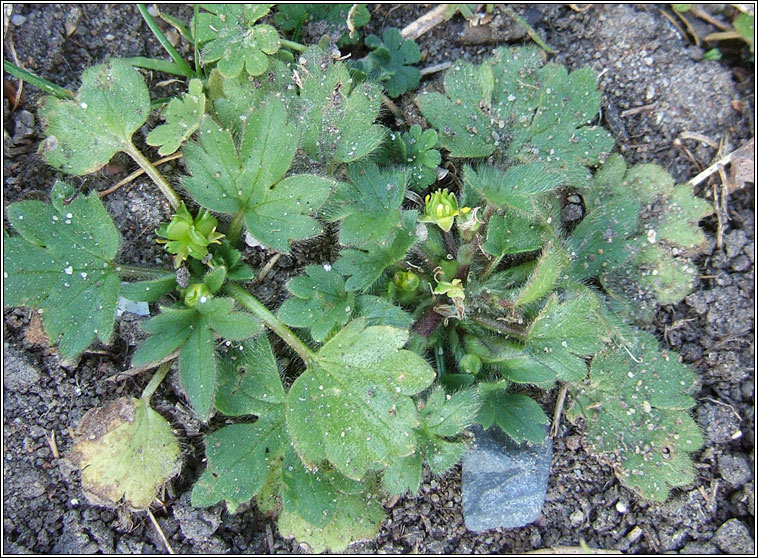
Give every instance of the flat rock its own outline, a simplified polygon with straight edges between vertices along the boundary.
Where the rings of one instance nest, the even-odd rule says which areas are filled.
[[[466,529],[477,532],[495,528],[512,528],[521,527],[535,521],[540,515],[544,502],[552,459],[552,441],[548,437],[543,445],[518,444],[495,426],[486,431],[478,427],[471,428],[476,440],[462,462],[462,502]]]

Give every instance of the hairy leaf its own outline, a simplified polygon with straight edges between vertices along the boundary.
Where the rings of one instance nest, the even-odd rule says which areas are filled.
[[[549,420],[540,406],[532,399],[525,394],[509,393],[504,389],[491,389],[485,390],[481,409],[478,418],[479,423],[486,429],[494,424],[518,443],[526,441],[537,444],[543,443],[546,436],[544,425],[548,424]]]
[[[554,190],[561,185],[563,178],[560,173],[544,164],[535,163],[518,165],[504,171],[488,165],[482,165],[476,170],[467,166],[464,171],[464,183],[466,189],[474,192],[496,207],[507,210],[512,209],[519,210],[529,216],[536,213],[538,195]]]
[[[352,291],[368,289],[373,283],[379,279],[384,271],[404,258],[407,252],[416,240],[415,231],[415,222],[416,216],[414,212],[404,212],[402,219],[402,228],[395,229],[384,245],[376,244],[363,250],[350,249],[341,251],[340,257],[334,264],[335,269],[348,278],[346,282],[346,289]]]
[[[340,228],[339,238],[341,243],[348,245],[363,246],[385,241],[394,228],[400,223],[401,217],[400,207],[404,199],[406,188],[406,173],[393,170],[380,171],[375,162],[352,164],[347,171],[351,182],[343,184],[337,199],[343,207],[340,213],[345,216]]]
[[[260,331],[260,323],[249,313],[232,311],[233,298],[211,298],[206,300],[202,297],[195,308],[162,308],[161,314],[153,317],[142,327],[152,335],[139,346],[132,358],[133,367],[157,362],[181,346],[179,368],[183,386],[195,412],[204,420],[209,419],[212,409],[217,379],[217,372],[213,341],[213,331],[230,340],[241,340],[251,337]]]
[[[95,192],[86,197],[78,196],[68,205],[52,205],[37,201],[24,201],[11,204],[7,209],[8,220],[20,236],[8,237],[4,234],[4,304],[11,306],[27,305],[40,310],[45,330],[52,342],[58,344],[60,356],[67,361],[79,355],[97,338],[108,344],[112,334],[120,284],[113,261],[119,247],[120,237],[111,219]],[[53,189],[53,200],[58,192],[71,188],[60,181]]]
[[[255,24],[258,20],[267,14],[271,4],[204,4],[203,8],[208,11],[199,13],[196,23],[197,42],[204,45],[201,54],[203,66],[218,61],[217,68],[219,73],[226,77],[237,77],[245,69],[250,76],[262,75],[269,67],[269,55],[275,54],[279,50],[280,40],[276,29],[266,24]]]
[[[388,154],[395,162],[408,168],[408,186],[415,191],[422,191],[436,181],[437,177],[436,167],[441,164],[441,154],[436,148],[439,136],[434,129],[424,130],[417,124],[413,124],[408,132],[398,133],[391,133],[386,146]]]
[[[398,97],[411,90],[418,88],[421,75],[419,70],[411,65],[420,61],[421,55],[419,47],[413,39],[404,39],[397,28],[386,28],[383,33],[382,39],[375,35],[369,35],[365,40],[365,44],[373,51],[369,54],[367,67],[363,69],[370,79],[375,79],[382,83],[390,97]]]
[[[304,129],[302,147],[308,156],[323,165],[356,161],[365,157],[380,146],[384,138],[384,127],[374,124],[381,106],[381,88],[375,84],[367,83],[355,84],[344,62],[334,62],[331,57],[320,48],[311,47],[304,54],[305,61],[298,112],[298,119]]]
[[[218,386],[215,396],[215,407],[227,416],[264,415],[275,406],[283,404],[286,396],[280,377],[278,368],[267,336],[262,334],[256,338],[233,344],[220,359],[218,366]]]
[[[584,416],[588,429],[587,438],[594,453],[611,462],[619,472],[622,483],[639,492],[644,497],[664,502],[671,488],[688,484],[694,480],[694,471],[688,454],[699,449],[703,443],[703,438],[696,424],[685,410],[693,406],[695,402],[691,396],[695,385],[695,375],[690,369],[678,362],[678,355],[674,352],[658,350],[656,338],[644,332],[639,332],[626,349],[609,347],[594,359],[591,368],[589,386],[582,387],[570,412],[569,417]]]
[[[305,268],[306,275],[301,275],[294,278],[287,285],[288,289],[293,296],[285,301],[279,309],[278,315],[286,324],[296,327],[308,327],[311,331],[311,335],[315,341],[322,342],[336,328],[344,326],[350,318],[355,307],[355,293],[345,291],[345,281],[339,273],[332,271],[330,266],[328,271],[322,266],[313,265]]]
[[[419,95],[418,102],[422,113],[440,133],[440,144],[456,157],[482,157],[494,154],[500,157],[507,157],[510,162],[543,163],[560,173],[565,183],[579,187],[585,186],[591,177],[587,168],[601,163],[613,147],[613,139],[606,130],[588,125],[596,116],[600,107],[601,94],[596,90],[596,74],[590,69],[584,68],[569,74],[563,66],[551,63],[544,65],[537,47],[496,49],[493,56],[477,67],[459,59],[444,76],[445,94],[431,93]]]
[[[224,499],[230,512],[234,513],[239,505],[252,499],[262,488],[269,472],[270,463],[284,451],[287,438],[282,407],[273,407],[263,416],[253,423],[232,424],[208,435],[206,439],[206,455],[208,462],[208,467],[195,484],[192,493],[192,505],[196,507],[208,507]]]
[[[434,380],[435,373],[422,357],[401,348],[407,341],[408,331],[388,326],[365,326],[363,320],[354,320],[322,347],[313,363],[292,385],[287,398],[287,425],[295,447],[305,463],[314,465],[326,459],[348,478],[361,479],[369,468],[377,464],[387,466],[396,458],[409,455],[415,450],[416,442],[413,430],[419,423],[418,414],[410,396],[424,389]]]
[[[482,246],[483,250],[492,256],[499,257],[509,254],[514,254],[536,250],[542,246],[542,229],[530,220],[514,212],[507,212],[505,216],[493,215],[488,222],[486,242]]]
[[[376,325],[386,325],[406,329],[410,328],[414,321],[413,317],[401,308],[395,305],[383,298],[373,295],[361,295],[356,298],[356,316],[365,318],[367,326]]]
[[[239,146],[236,146],[230,131],[221,129],[209,118],[204,118],[197,143],[191,142],[184,149],[186,163],[191,175],[184,180],[184,185],[197,202],[211,210],[229,214],[243,212],[245,225],[252,236],[267,247],[284,252],[289,251],[289,242],[313,236],[321,231],[321,225],[310,215],[324,203],[334,184],[332,180],[313,175],[302,174],[285,177],[294,156],[298,141],[295,125],[288,122],[285,108],[280,100],[273,99],[253,113],[249,119]]]
[[[118,59],[111,59],[108,63],[91,67],[82,73],[82,84],[75,100],[66,101],[50,96],[44,98],[40,114],[46,125],[47,138],[42,147],[43,156],[50,165],[69,174],[83,175],[95,172],[109,162],[117,152],[129,150],[132,146],[131,135],[144,124],[150,111],[150,98],[148,90],[141,76],[128,62]]]
[[[170,101],[165,110],[164,115],[166,123],[154,129],[148,134],[146,141],[149,145],[160,146],[158,153],[163,157],[175,152],[181,145],[186,140],[199,128],[202,117],[205,111],[205,96],[202,81],[198,79],[192,79],[189,84],[189,91],[180,98],[176,98]]]

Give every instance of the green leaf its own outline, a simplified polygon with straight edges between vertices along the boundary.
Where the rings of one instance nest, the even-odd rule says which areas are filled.
[[[454,442],[443,439],[435,435],[424,435],[422,441],[422,445],[429,467],[433,474],[438,475],[442,475],[459,463],[469,447],[462,441],[456,441]]]
[[[292,385],[287,398],[287,423],[294,445],[304,462],[315,465],[327,458],[346,477],[358,480],[375,464],[387,466],[396,458],[410,455],[417,448],[413,429],[420,423],[411,396],[424,389],[434,380],[435,374],[426,361],[414,353],[400,349],[407,341],[408,331],[382,325],[365,327],[363,320],[354,320],[322,347],[313,364]]]
[[[437,178],[436,168],[441,162],[441,153],[435,148],[438,141],[438,134],[434,129],[424,130],[417,124],[413,124],[408,132],[390,134],[390,140],[387,144],[388,153],[396,163],[406,166],[408,170],[408,182],[409,188],[420,192],[435,182]]]
[[[532,251],[540,248],[542,244],[542,228],[535,224],[531,220],[513,212],[507,212],[504,216],[494,215],[490,218],[487,229],[487,240],[482,246],[483,250],[492,256],[500,258],[508,254],[514,254]]]
[[[705,233],[698,227],[698,222],[705,217],[713,213],[713,206],[706,201],[693,195],[692,187],[687,184],[675,186],[671,196],[666,205],[666,211],[660,218],[657,224],[652,224],[648,230],[653,230],[658,241],[663,240],[686,249],[692,249],[703,245],[706,241]],[[653,238],[651,234],[647,233],[649,240]]]
[[[482,415],[480,419],[489,415],[496,425],[518,443],[526,441],[537,444],[543,443],[546,436],[544,425],[548,424],[549,420],[540,406],[531,398],[523,394],[508,393],[502,390],[491,390],[485,394],[482,405]],[[492,422],[486,421],[481,422],[483,427],[488,427]],[[490,422],[486,426],[484,422]]]
[[[218,410],[228,416],[263,415],[275,406],[283,404],[286,397],[275,358],[266,335],[261,335],[255,339],[229,347],[218,364],[218,386],[215,397],[215,405]]]
[[[205,97],[202,80],[192,79],[189,84],[189,91],[180,98],[174,98],[167,106],[164,112],[164,116],[166,123],[152,130],[145,139],[148,144],[154,146],[160,146],[158,153],[162,156],[172,154],[199,128],[202,117],[205,111]]]
[[[294,31],[296,38],[303,25],[309,22],[321,22],[327,26],[324,33],[331,37],[340,36],[336,43],[340,47],[356,44],[358,40],[358,32],[352,39],[347,26],[348,16],[354,5],[355,9],[352,16],[352,22],[355,29],[363,27],[370,21],[370,13],[365,4],[278,4],[274,20],[277,26],[284,31]]]
[[[530,304],[539,300],[552,291],[556,282],[567,265],[567,258],[564,250],[553,242],[549,242],[544,248],[541,256],[534,270],[528,280],[521,289],[514,304],[516,306],[524,306]]]
[[[352,162],[364,158],[381,145],[385,134],[384,127],[374,124],[381,106],[381,89],[378,85],[364,82],[356,84],[344,62],[336,62],[320,48],[311,47],[304,54],[304,70],[301,74],[302,83],[298,113],[298,118],[304,129],[302,147],[308,156],[323,165]]]
[[[269,67],[269,55],[273,55],[279,50],[280,40],[276,29],[266,24],[255,24],[258,20],[267,14],[271,4],[204,4],[203,8],[209,12],[200,12],[195,24],[198,44],[203,44],[201,58],[204,66],[217,61],[218,72],[226,77],[237,77],[245,69],[248,75],[255,76],[263,74]]]
[[[120,237],[111,219],[95,192],[86,197],[80,195],[68,205],[56,209],[52,205],[37,201],[24,201],[11,204],[7,209],[8,220],[20,236],[8,237],[4,234],[4,304],[10,306],[30,306],[38,309],[42,314],[44,328],[51,341],[58,344],[61,359],[72,359],[80,354],[97,338],[108,344],[112,334],[120,284],[120,280],[114,269],[113,260],[119,247]],[[59,182],[53,189],[53,198],[62,189],[71,187]]]
[[[381,172],[374,162],[351,165],[348,170],[350,182],[343,185],[339,192],[338,200],[343,207],[341,212],[344,216],[340,231],[339,239],[342,244],[362,246],[384,241],[401,220],[400,207],[404,199],[406,188],[406,173],[393,170]]]
[[[285,537],[292,537],[309,545],[312,552],[319,553],[329,550],[336,553],[344,551],[349,544],[358,540],[369,539],[376,537],[384,512],[374,489],[369,483],[355,483],[328,469],[311,472],[304,468],[294,452],[290,452],[282,471],[282,492],[283,508],[278,521],[279,532]]]
[[[123,297],[136,302],[153,302],[176,289],[176,278],[175,274],[170,274],[159,279],[135,282],[131,283],[122,283],[120,293]]]
[[[514,209],[519,210],[528,216],[536,213],[536,201],[539,195],[556,189],[563,181],[563,174],[544,164],[538,163],[518,165],[504,171],[488,165],[482,165],[476,170],[467,166],[464,170],[464,185],[467,190],[472,190],[488,202],[501,209]]]
[[[558,379],[568,382],[582,381],[588,372],[583,358],[592,356],[604,346],[604,342],[608,340],[608,334],[598,315],[599,300],[586,290],[577,295],[560,302],[555,294],[551,296],[546,305],[535,319],[529,329],[526,349],[535,360],[555,372]]]
[[[216,363],[214,351],[213,336],[207,319],[201,316],[193,324],[191,333],[187,338],[179,355],[179,368],[182,384],[195,412],[203,421],[207,421],[211,414],[216,386]]]
[[[442,437],[453,437],[459,434],[466,428],[475,422],[478,411],[481,405],[480,393],[475,389],[465,389],[446,396],[443,389],[438,387],[429,398],[421,413],[423,428],[434,435]]]
[[[395,460],[384,472],[382,478],[382,482],[385,489],[392,495],[400,496],[408,492],[412,494],[417,494],[419,490],[422,478],[423,468],[423,459],[420,451],[418,453]]]
[[[140,366],[156,363],[182,345],[190,335],[192,327],[197,319],[197,314],[193,309],[179,308],[168,308],[162,307],[160,313],[143,324],[143,329],[152,335],[140,344],[132,358],[132,366]]]
[[[401,308],[393,304],[384,298],[373,295],[361,295],[356,298],[356,316],[365,318],[366,326],[379,325],[386,325],[396,327],[403,329],[409,329],[415,321],[413,317]]]
[[[69,457],[82,471],[82,486],[89,500],[98,505],[106,505],[115,509],[122,499],[131,510],[144,510],[149,508],[161,487],[181,470],[181,450],[170,425],[162,416],[150,408],[149,403],[140,399],[122,397],[104,406],[89,410],[78,424],[75,442]]]
[[[676,304],[692,291],[697,272],[697,268],[689,261],[678,261],[661,246],[645,246],[636,260],[637,268],[637,280],[642,288],[646,291],[653,294],[660,305]]]
[[[283,100],[287,107],[291,107],[297,97],[297,92],[292,83],[292,69],[290,65],[275,59],[271,59],[269,70],[262,75],[251,79],[245,72],[233,78],[224,77],[215,68],[210,74],[208,81],[208,99],[211,101],[216,120],[225,128],[231,129],[235,137],[244,129],[245,124],[254,112],[262,105],[269,96],[274,95]]]
[[[496,49],[493,56],[477,67],[459,59],[444,76],[445,94],[433,93],[419,95],[418,103],[422,113],[440,133],[440,144],[455,157],[484,157],[494,154],[513,163],[542,163],[561,174],[564,182],[577,187],[585,186],[591,176],[585,167],[598,165],[613,148],[613,138],[605,130],[587,125],[597,117],[600,106],[601,95],[596,88],[597,75],[587,67],[568,74],[565,68],[554,63],[543,64],[540,52],[535,46],[526,48]]]
[[[755,18],[754,14],[740,13],[735,18],[733,22],[733,26],[735,30],[750,47],[750,51],[754,52],[755,26]]]
[[[230,512],[234,513],[239,505],[248,501],[260,492],[269,473],[270,463],[284,450],[287,437],[282,409],[272,407],[269,412],[253,423],[235,424],[224,427],[208,435],[205,442],[208,467],[195,484],[192,493],[192,506],[197,507],[208,507],[224,499]]]
[[[399,30],[395,28],[388,28],[384,30],[382,39],[375,35],[370,35],[365,39],[365,43],[372,51],[368,57],[374,67],[368,73],[369,78],[378,80],[383,83],[389,96],[398,97],[411,90],[417,89],[421,75],[419,69],[410,66],[420,61],[421,55],[419,47],[413,39],[404,40]]]
[[[346,289],[350,291],[365,290],[378,280],[386,269],[402,260],[416,239],[415,232],[415,212],[404,212],[402,227],[395,230],[384,245],[376,244],[364,250],[347,249],[341,251],[340,257],[334,264],[335,269],[348,278],[346,282]]]
[[[293,160],[298,140],[295,125],[287,122],[286,110],[281,101],[272,98],[268,103],[254,112],[248,121],[238,149],[229,130],[222,130],[209,118],[204,118],[197,143],[191,142],[184,149],[186,164],[192,176],[185,178],[184,185],[197,202],[213,211],[230,214],[244,211],[244,221],[248,231],[265,246],[283,252],[289,251],[289,242],[318,234],[322,230],[320,224],[310,215],[324,203],[334,184],[332,180],[313,175],[295,175],[284,178]]]
[[[622,483],[640,493],[644,497],[664,502],[671,488],[688,484],[694,481],[694,470],[688,454],[702,447],[703,437],[694,421],[685,410],[696,404],[691,395],[695,391],[696,378],[694,372],[679,362],[677,353],[669,351],[659,351],[656,339],[651,335],[640,331],[625,348],[609,347],[592,361],[589,385],[581,388],[569,413],[569,418],[584,416],[587,426],[586,439],[592,452],[614,465]]]
[[[210,298],[202,297],[194,308],[162,308],[160,313],[144,324],[143,328],[152,335],[139,346],[132,357],[132,366],[138,366],[155,363],[180,347],[179,360],[179,371],[183,386],[194,410],[202,420],[207,420],[211,414],[217,382],[217,373],[213,331],[230,340],[243,340],[257,334],[261,330],[260,322],[249,313],[232,311],[234,301],[230,298]]]
[[[44,98],[40,114],[46,126],[47,139],[42,146],[42,153],[48,164],[69,174],[83,175],[95,172],[110,161],[116,152],[130,150],[132,134],[144,124],[150,111],[150,99],[148,90],[140,74],[127,62],[113,58],[108,63],[88,68],[82,75],[82,84],[75,100],[65,101],[49,96]]]
[[[287,285],[288,289],[294,296],[286,300],[279,309],[278,315],[286,324],[295,327],[307,327],[311,329],[311,335],[315,341],[322,342],[336,328],[344,326],[350,318],[355,307],[355,293],[345,291],[345,281],[336,271],[328,270],[323,266],[312,265],[305,268],[306,275],[301,275],[294,278]]]

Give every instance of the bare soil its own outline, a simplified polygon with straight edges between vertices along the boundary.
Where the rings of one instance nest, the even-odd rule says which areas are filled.
[[[420,495],[402,498],[387,510],[388,518],[375,540],[354,545],[348,551],[364,553],[516,553],[584,541],[591,547],[635,553],[754,553],[755,481],[754,188],[750,185],[728,196],[721,247],[716,240],[717,220],[714,216],[700,223],[713,236],[708,248],[697,260],[700,274],[696,291],[680,304],[661,308],[652,329],[664,346],[677,351],[700,375],[700,387],[693,413],[706,435],[706,447],[693,457],[698,472],[695,484],[676,491],[665,505],[645,502],[620,485],[610,468],[584,451],[580,429],[563,421],[554,442],[554,460],[543,515],[537,522],[519,529],[498,529],[478,534],[465,530],[461,508],[460,467],[439,479],[426,474]],[[754,59],[742,42],[720,44],[725,57],[720,61],[703,60],[704,49],[683,38],[662,13],[666,6],[593,5],[583,12],[561,5],[531,6],[514,7],[558,52],[552,58],[574,69],[589,65],[602,74],[599,84],[605,95],[603,118],[628,161],[661,163],[681,183],[712,163],[717,150],[706,141],[687,139],[698,133],[730,151],[754,136]],[[126,395],[137,395],[148,381],[147,375],[113,383],[105,379],[126,368],[140,333],[137,319],[126,315],[117,324],[117,336],[110,346],[94,346],[75,366],[62,366],[54,350],[47,346],[37,317],[27,308],[4,308],[3,475],[3,553],[163,553],[167,550],[146,516],[109,511],[89,505],[82,493],[78,474],[64,458],[72,446],[72,430],[87,410]],[[16,4],[5,37],[5,58],[12,59],[12,45],[21,65],[49,80],[76,91],[82,70],[111,56],[165,56],[133,5],[30,5]],[[174,551],[185,553],[300,553],[308,550],[279,536],[274,522],[249,505],[232,516],[221,506],[196,511],[189,504],[190,488],[204,467],[202,437],[207,428],[193,418],[175,378],[169,377],[152,400],[156,409],[170,420],[181,436],[186,458],[182,473],[168,486],[154,512]],[[57,175],[35,152],[44,136],[35,113],[40,92],[26,84],[15,112],[6,92],[3,110],[4,205],[22,199],[45,199]],[[120,255],[125,264],[168,264],[168,259],[155,242],[154,230],[171,213],[149,181],[140,179],[104,198],[128,249]],[[496,46],[530,42],[521,29],[497,7],[492,20],[473,29],[459,15],[419,38],[424,67],[461,58],[480,61]],[[292,256],[283,256],[254,293],[274,309],[285,298],[284,282],[308,263],[331,262],[337,256],[334,244],[327,234],[316,241],[298,245]],[[369,33],[387,26],[403,27],[434,5],[373,5]],[[83,191],[105,190],[133,170],[130,161],[118,157],[101,173],[68,179]],[[156,98],[171,92],[162,75],[146,75]],[[398,101],[409,122],[419,118],[409,94]],[[245,255],[252,266],[262,266],[271,255],[250,248]],[[702,20],[689,16],[701,38],[715,29]],[[192,10],[175,4],[164,9],[188,20]],[[181,167],[164,168],[169,179],[178,185]],[[548,393],[541,402],[550,413],[556,394]],[[712,201],[712,188],[708,182],[697,192]],[[728,22],[729,16],[710,5],[713,15]],[[421,85],[432,88],[439,75],[430,75]],[[6,74],[3,79],[17,87],[18,81]]]

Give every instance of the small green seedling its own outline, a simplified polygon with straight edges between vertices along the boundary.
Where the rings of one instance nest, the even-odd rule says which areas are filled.
[[[561,383],[571,392],[570,419],[584,419],[588,447],[615,467],[620,481],[646,498],[664,500],[671,489],[693,481],[690,455],[703,440],[690,414],[695,375],[636,326],[650,319],[657,303],[674,304],[691,290],[696,269],[691,259],[706,241],[697,224],[710,207],[656,165],[626,166],[609,133],[595,124],[602,99],[592,69],[569,72],[534,48],[499,48],[479,65],[457,60],[445,76],[442,91],[421,93],[414,99],[430,125],[390,130],[378,122],[383,98],[405,94],[418,85],[418,49],[393,30],[366,39],[374,69],[363,79],[322,45],[308,47],[283,39],[266,18],[270,6],[214,5],[197,9],[192,24],[182,27],[198,48],[199,64],[185,94],[170,101],[146,141],[164,155],[181,150],[181,186],[187,205],[133,143],[132,134],[147,122],[152,103],[141,75],[126,61],[114,59],[86,71],[74,100],[45,99],[41,110],[48,136],[41,148],[46,161],[64,173],[82,175],[98,170],[119,150],[132,156],[164,192],[176,214],[155,232],[174,258],[174,269],[145,269],[119,264],[120,235],[96,193],[78,194],[63,181],[53,187],[49,203],[27,200],[7,207],[12,235],[4,232],[5,304],[35,307],[62,359],[74,360],[95,341],[111,342],[118,296],[158,303],[143,329],[149,334],[132,355],[133,366],[161,366],[142,399],[121,398],[83,419],[72,458],[84,469],[83,484],[96,501],[148,509],[158,489],[180,469],[180,452],[169,425],[146,402],[176,358],[186,399],[206,428],[206,467],[191,492],[195,507],[225,502],[231,512],[252,500],[261,512],[277,517],[280,531],[320,551],[342,552],[352,541],[375,536],[383,518],[383,497],[419,491],[424,463],[438,476],[457,464],[467,449],[470,425],[501,429],[517,442],[543,443],[548,417],[533,395]],[[312,262],[286,284],[291,296],[274,312],[251,295],[246,284],[257,272],[244,261],[242,239],[254,239],[263,251],[288,253],[293,243],[323,234],[326,222],[335,230],[340,250],[333,261]],[[279,6],[273,20],[283,31],[296,31],[322,7]],[[587,215],[570,228],[561,221],[562,198],[580,197]],[[281,370],[268,335],[274,334],[295,354],[287,368]],[[354,30],[365,17],[359,4],[339,19]],[[452,157],[452,181],[437,183],[439,166]]]

